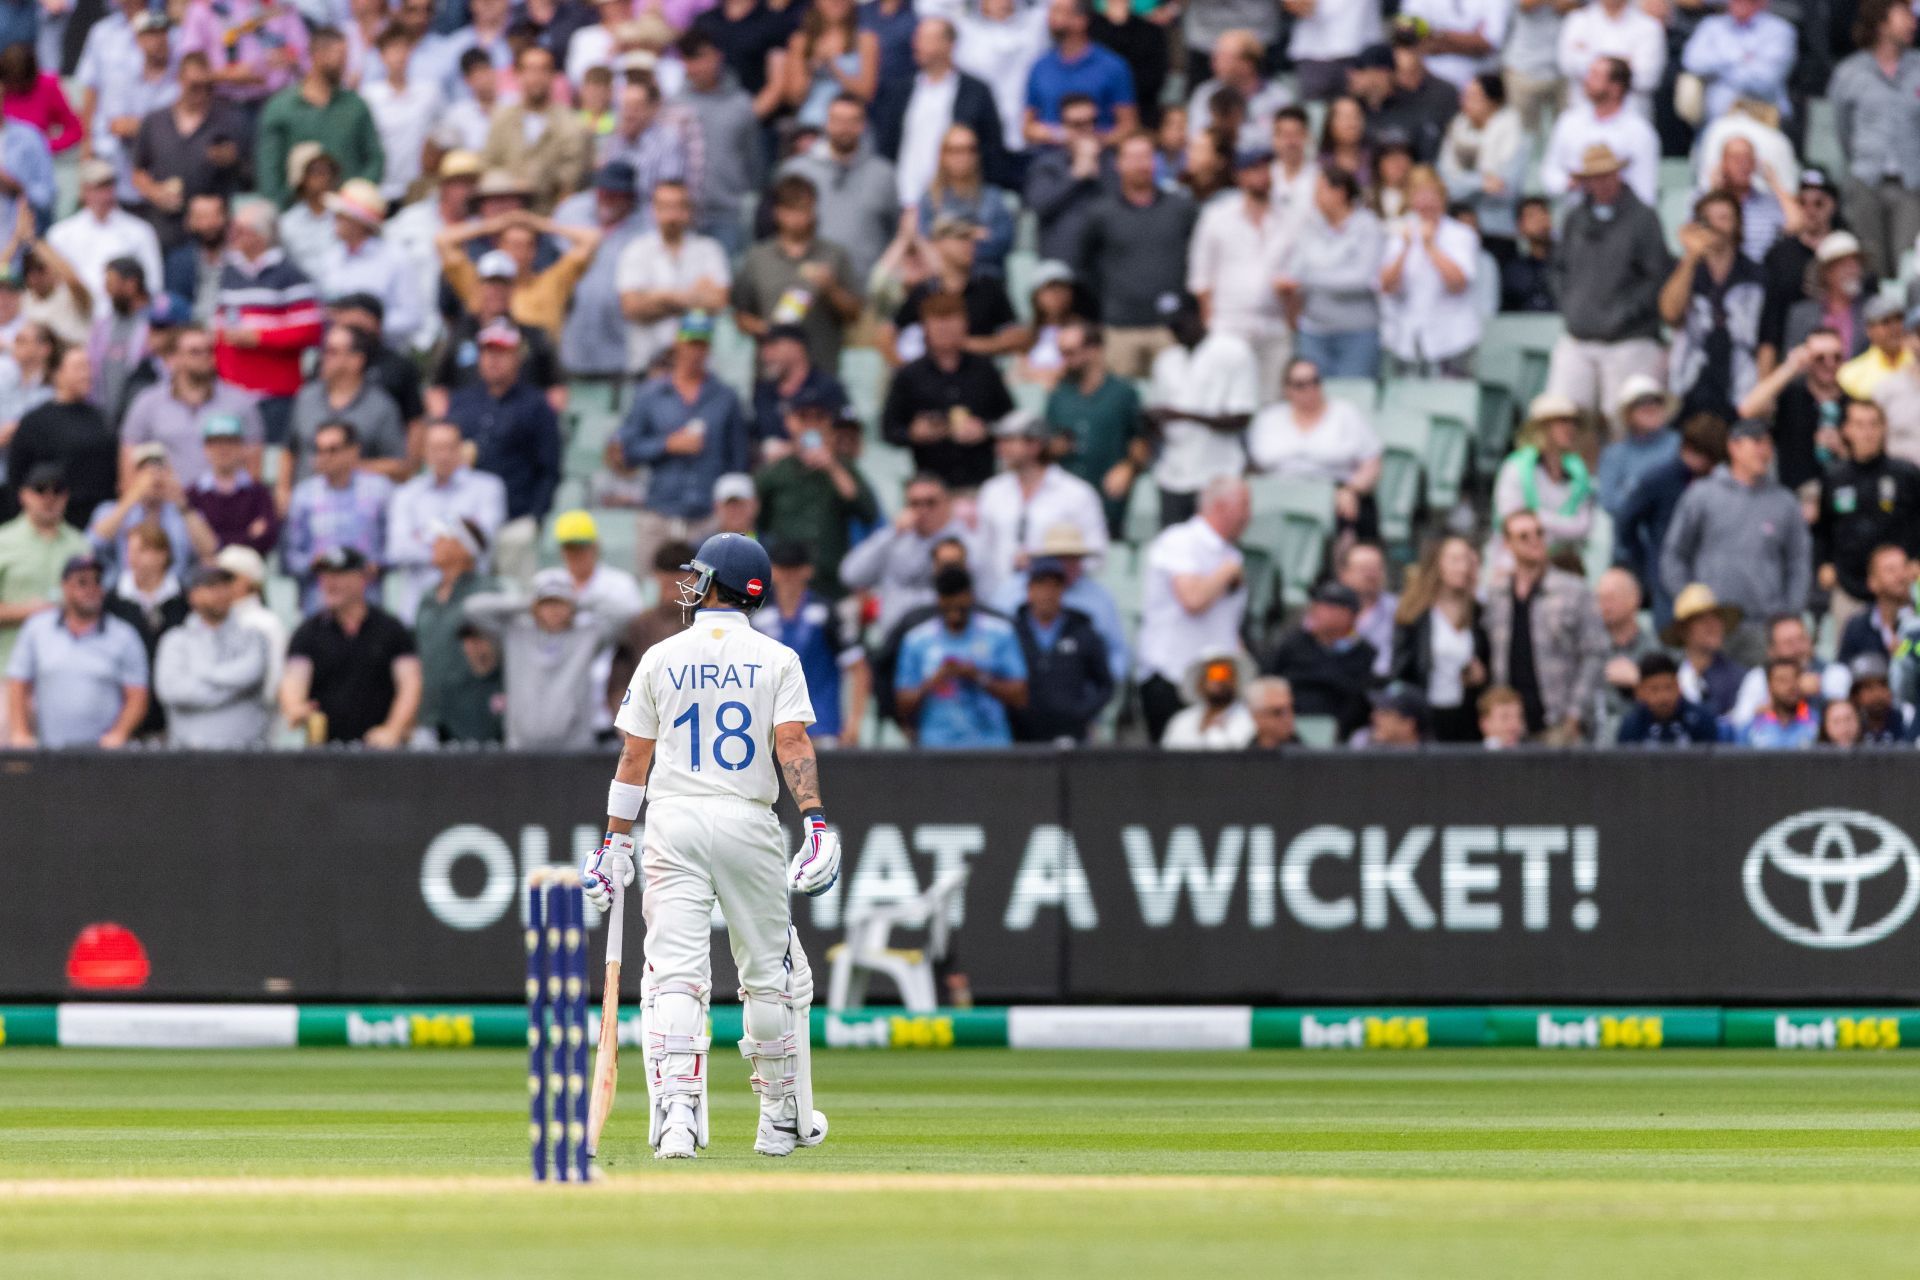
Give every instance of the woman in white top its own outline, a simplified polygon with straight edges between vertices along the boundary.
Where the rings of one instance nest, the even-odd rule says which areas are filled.
[[[1517,212],[1528,154],[1519,112],[1507,106],[1507,91],[1500,76],[1484,73],[1470,80],[1461,94],[1461,107],[1444,137],[1438,159],[1438,170],[1451,200],[1469,204],[1477,214],[1482,237],[1511,243],[1515,235]]]
[[[1350,402],[1327,398],[1318,368],[1311,360],[1297,357],[1287,364],[1283,381],[1283,402],[1260,410],[1249,426],[1247,441],[1248,458],[1256,470],[1287,476],[1328,480],[1336,485],[1335,506],[1341,529],[1352,529],[1363,537],[1373,536],[1370,527],[1376,522],[1371,496],[1380,476],[1382,444],[1362,412]]]
[[[1480,253],[1479,237],[1470,227],[1446,215],[1446,189],[1434,168],[1418,165],[1407,178],[1408,213],[1390,228],[1378,289],[1382,299],[1382,343],[1407,375],[1469,377],[1468,358],[1480,338],[1482,322],[1473,300],[1472,287]]]
[[[1427,548],[1417,566],[1408,573],[1396,612],[1391,679],[1416,687],[1426,698],[1431,712],[1435,742],[1473,742],[1479,739],[1475,701],[1487,684],[1490,649],[1474,594],[1480,571],[1480,559],[1471,542],[1461,535],[1448,535]]]

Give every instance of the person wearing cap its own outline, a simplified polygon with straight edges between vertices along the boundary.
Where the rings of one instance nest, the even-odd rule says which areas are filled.
[[[210,564],[192,570],[185,585],[192,615],[160,638],[153,666],[153,693],[166,712],[166,743],[173,748],[241,750],[265,747],[271,724],[270,712],[262,697],[271,664],[264,635],[233,616],[234,577],[228,570]]]
[[[115,195],[116,175],[111,165],[101,160],[82,161],[79,171],[81,207],[49,228],[46,238],[51,247],[69,263],[94,300],[94,317],[97,322],[113,314],[114,305],[108,294],[108,264],[126,260],[138,265],[143,283],[160,281],[162,265],[159,241],[150,223],[117,207]]]
[[[90,399],[93,386],[92,365],[84,348],[66,348],[51,375],[52,398],[22,416],[9,448],[7,470],[10,476],[28,476],[41,461],[59,463],[72,495],[65,514],[69,524],[83,528],[98,504],[112,500],[118,491],[119,449],[113,427]]]
[[[1277,398],[1292,342],[1279,294],[1272,288],[1270,273],[1294,228],[1285,211],[1272,200],[1272,154],[1263,143],[1239,148],[1234,157],[1236,196],[1217,199],[1200,211],[1190,247],[1186,286],[1199,301],[1210,330],[1238,335],[1252,347],[1258,362],[1263,397]],[[1224,37],[1215,52],[1216,61],[1238,41]],[[1246,32],[1231,32],[1228,37],[1244,37]]]
[[[440,581],[441,569],[435,562],[438,531],[463,520],[470,522],[487,544],[492,542],[506,522],[506,489],[499,477],[467,465],[460,426],[443,420],[425,427],[422,445],[424,469],[398,487],[389,510],[382,563],[388,568],[386,606],[405,624],[412,626],[422,598]],[[484,554],[475,556],[484,565]]]
[[[487,536],[471,519],[458,518],[435,526],[430,535],[430,551],[435,580],[419,601],[414,634],[423,677],[419,726],[439,741],[500,741],[500,712],[473,717],[473,702],[484,691],[500,695],[499,706],[505,706],[498,652],[489,637],[465,619],[465,602],[475,594],[499,590],[496,580],[479,572],[478,563],[488,552]],[[476,664],[468,641],[477,631],[486,647],[489,662]]]
[[[1847,404],[1840,431],[1847,453],[1830,464],[1821,478],[1813,534],[1817,586],[1830,594],[1829,610],[1837,627],[1844,627],[1853,616],[1867,609],[1879,594],[1872,585],[1872,562],[1877,549],[1889,544],[1920,553],[1920,466],[1888,455],[1888,414],[1878,403],[1857,401]],[[1904,584],[1894,585],[1896,599],[1903,593]]]
[[[384,173],[378,191],[389,205],[404,199],[422,175],[423,151],[444,107],[440,86],[429,75],[412,73],[414,52],[418,46],[418,38],[396,22],[381,29],[374,39],[375,52],[385,74],[379,78],[363,78],[358,90],[374,119],[385,158]]]
[[[1920,330],[1920,307],[1906,313],[1900,301],[1877,294],[1865,304],[1861,314],[1868,342],[1865,349],[1842,364],[1836,377],[1841,389],[1853,399],[1873,399],[1881,387],[1895,375],[1907,371],[1915,365],[1916,357],[1907,340],[1908,330]]]
[[[500,278],[502,258],[512,269],[510,312],[515,321],[542,329],[550,342],[558,340],[571,294],[591,263],[601,241],[601,231],[591,227],[562,226],[547,218],[523,211],[471,221],[444,229],[436,238],[446,285],[469,312],[479,311],[486,280]],[[566,242],[568,248],[556,262],[543,269],[535,269],[541,236],[554,236]],[[475,261],[465,249],[470,242],[497,238],[497,247]]]
[[[856,635],[846,635],[839,613],[830,599],[812,589],[815,572],[811,551],[804,543],[790,539],[773,539],[769,546],[773,592],[767,606],[749,615],[752,628],[795,650],[817,719],[806,731],[820,746],[856,746],[871,693],[872,671]]]
[[[340,165],[318,142],[306,141],[291,147],[287,160],[292,203],[278,216],[277,229],[279,240],[296,265],[304,272],[316,277],[324,258],[333,249],[337,233],[336,216],[326,203],[341,183]]]
[[[1834,660],[1844,665],[1865,654],[1889,661],[1900,648],[1902,634],[1915,615],[1912,605],[1915,561],[1907,548],[1887,542],[1874,548],[1867,561],[1865,606],[1841,627]]]
[[[322,423],[312,435],[312,473],[293,486],[287,506],[280,553],[286,569],[302,586],[302,613],[311,613],[322,600],[322,586],[316,566],[321,558],[335,549],[351,549],[361,560],[373,563],[384,548],[386,521],[395,486],[387,476],[362,467],[359,437],[354,425],[344,420]]]
[[[334,217],[335,242],[320,260],[314,276],[328,297],[364,292],[382,299],[384,333],[398,343],[407,344],[421,324],[426,305],[416,292],[416,280],[400,250],[381,236],[387,201],[376,182],[353,178],[325,200]]]
[[[630,163],[612,160],[595,171],[589,188],[564,200],[555,213],[556,223],[588,226],[601,234],[600,242],[576,286],[560,334],[559,355],[571,381],[604,386],[616,401],[623,393],[631,372],[619,270],[623,253],[648,231],[648,212],[638,204],[638,187]]]
[[[1832,329],[1839,337],[1843,359],[1863,352],[1868,345],[1864,309],[1876,296],[1865,276],[1861,244],[1850,232],[1829,230],[1810,246],[1795,237],[1784,237],[1769,253],[1763,272],[1767,275],[1768,311],[1762,319],[1763,348],[1760,359],[1769,374],[1777,372],[1779,362],[1818,329]],[[1835,206],[1830,192],[1813,194],[1831,210]],[[1790,269],[1796,274],[1790,285],[1784,277]],[[1803,188],[1803,202],[1809,189]]]
[[[242,545],[264,556],[278,544],[279,515],[272,490],[254,476],[247,462],[258,453],[248,443],[243,419],[234,413],[212,413],[205,416],[201,429],[203,459],[195,480],[186,487],[190,507],[205,521],[219,547]]]
[[[1073,576],[1064,560],[1044,555],[1034,560],[1026,571],[1012,618],[1028,671],[1028,701],[1013,714],[1014,740],[1026,743],[1084,742],[1124,676],[1124,657],[1117,672],[1103,635],[1086,613],[1065,603]]]
[[[1163,303],[1180,296],[1187,284],[1187,250],[1198,214],[1191,200],[1179,192],[1162,191],[1155,181],[1156,154],[1151,138],[1137,134],[1120,142],[1116,155],[1117,191],[1098,199],[1089,210],[1081,244],[1070,263],[1101,299],[1099,319],[1106,326],[1109,366],[1122,377],[1149,376],[1154,358],[1174,344]]]
[[[557,415],[565,410],[569,397],[554,344],[543,328],[516,320],[512,314],[514,287],[520,271],[515,258],[506,251],[495,249],[482,254],[474,265],[478,280],[474,308],[461,310],[448,327],[439,359],[432,369],[424,403],[429,416],[445,417],[455,394],[479,383],[480,333],[499,322],[511,324],[520,334],[522,358],[521,377],[541,393]]]
[[[133,446],[128,452],[126,477],[119,500],[101,503],[92,514],[86,532],[109,565],[127,566],[127,538],[136,527],[152,523],[165,533],[176,564],[184,566],[214,554],[219,544],[213,531],[191,505],[185,488],[171,465],[167,446],[151,442]]]
[[[1333,717],[1343,740],[1362,726],[1368,717],[1367,699],[1376,655],[1373,646],[1355,633],[1354,626],[1361,606],[1357,595],[1346,586],[1329,580],[1315,589],[1299,625],[1283,637],[1263,666],[1266,673],[1286,677],[1294,691],[1298,714]]]
[[[848,410],[849,402],[846,390],[836,375],[813,365],[804,332],[795,326],[785,325],[772,327],[760,342],[758,355],[759,375],[753,389],[753,433],[765,456],[787,447],[786,419],[794,399],[804,393],[822,400],[835,419]]]
[[[784,425],[791,449],[754,477],[760,505],[759,527],[768,538],[806,547],[812,557],[814,591],[832,602],[844,595],[838,567],[852,545],[855,528],[871,528],[883,518],[876,497],[858,469],[836,456],[827,439],[834,423],[834,408],[829,397],[818,391],[804,389],[791,400]]]
[[[989,357],[1014,354],[1023,345],[1027,336],[1014,310],[999,271],[980,271],[980,227],[966,215],[949,213],[934,220],[929,235],[933,271],[928,278],[911,287],[890,321],[881,325],[876,344],[894,367],[923,355],[926,348],[921,310],[935,294],[961,297],[966,315],[965,349],[972,354]]]
[[[1720,729],[1713,711],[1684,696],[1676,660],[1666,653],[1651,653],[1640,662],[1633,702],[1623,718],[1614,739],[1619,745],[1678,746],[1715,743],[1720,740]]]
[[[254,172],[259,193],[283,206],[290,200],[288,163],[291,152],[301,142],[315,142],[338,164],[340,174],[347,179],[362,179],[378,184],[384,175],[386,161],[375,122],[362,97],[344,86],[347,52],[345,39],[337,29],[321,26],[310,38],[308,69],[301,79],[272,94],[259,116],[255,138]]]
[[[772,206],[775,234],[750,248],[740,263],[729,297],[738,327],[750,337],[760,338],[775,324],[795,324],[806,333],[811,357],[822,368],[837,369],[846,328],[858,320],[863,310],[862,285],[848,250],[819,234],[817,188],[803,176],[791,173],[775,179],[764,198]]]
[[[1425,698],[1416,687],[1395,682],[1373,692],[1369,698],[1370,712],[1367,726],[1353,736],[1350,745],[1360,749],[1399,749],[1418,748],[1431,739],[1430,713]]]
[[[1579,77],[1589,102],[1565,110],[1554,123],[1540,167],[1540,182],[1547,195],[1560,199],[1601,173],[1624,173],[1623,182],[1641,203],[1651,208],[1657,199],[1659,140],[1650,122],[1628,102],[1633,75],[1624,60],[1604,55],[1594,60]],[[1602,162],[1597,152],[1603,147],[1609,157]]]
[[[123,475],[131,470],[134,448],[151,443],[163,448],[181,485],[191,489],[206,471],[208,465],[203,445],[208,419],[219,414],[237,419],[246,450],[246,468],[258,475],[265,438],[254,397],[218,378],[213,337],[198,326],[186,325],[175,336],[165,380],[143,390],[131,402],[120,431]]]
[[[178,54],[196,52],[208,59],[221,100],[253,109],[297,80],[311,52],[307,26],[295,5],[277,5],[258,0],[195,0],[187,7],[178,38]]]
[[[503,576],[523,581],[532,574],[532,558],[540,524],[550,512],[561,472],[562,439],[558,419],[550,403],[524,376],[526,347],[519,328],[504,317],[488,325],[478,333],[477,379],[453,394],[445,417],[456,424],[475,450],[473,466],[500,478],[506,487],[506,524],[500,532],[496,565]]]
[[[1028,671],[1013,624],[976,606],[972,575],[963,567],[949,567],[935,574],[936,613],[902,636],[893,675],[894,704],[918,747],[975,749],[1009,746],[1013,741],[1010,714],[1019,712],[1028,703]]]
[[[994,426],[995,450],[1004,470],[981,486],[978,499],[979,554],[972,567],[989,594],[1034,555],[1048,532],[1063,524],[1077,531],[1097,563],[1107,548],[1107,524],[1099,493],[1085,481],[1069,473],[1048,457],[1048,446],[1054,431],[1042,417],[1017,409],[1001,418]]]
[[[1066,522],[1048,528],[1037,545],[1032,562],[1004,578],[985,599],[986,606],[1011,618],[1027,600],[1031,564],[1043,559],[1058,565],[1063,576],[1063,607],[1084,614],[1101,640],[1115,688],[1125,684],[1132,666],[1128,630],[1112,592],[1088,572],[1088,561],[1096,552],[1079,527]]]
[[[241,625],[259,633],[265,643],[268,665],[260,698],[270,712],[277,708],[281,673],[288,641],[287,627],[276,612],[266,604],[262,595],[267,577],[265,562],[260,553],[247,545],[234,544],[223,547],[212,562],[230,575],[229,594],[232,615]]]
[[[306,731],[310,742],[359,743],[376,749],[400,749],[409,742],[417,719],[422,687],[421,667],[412,633],[392,615],[367,601],[375,582],[367,556],[351,546],[336,546],[315,557],[311,566],[318,580],[318,606],[292,634],[279,690],[279,709],[286,724]]]
[[[717,312],[726,308],[732,275],[725,251],[717,241],[693,231],[694,210],[691,196],[684,182],[670,180],[657,183],[651,194],[652,228],[634,237],[617,256],[616,280],[626,344],[626,370],[633,375],[644,375],[653,363],[672,346],[681,317],[692,311]]]
[[[583,750],[595,745],[595,715],[603,700],[604,678],[594,679],[595,657],[612,645],[627,619],[606,617],[577,603],[571,578],[564,568],[547,568],[534,574],[529,595],[513,591],[481,592],[468,596],[462,609],[467,620],[493,637],[501,648],[506,697],[505,744],[512,749]]]
[[[692,540],[698,543],[717,533],[728,532],[751,538],[758,538],[760,503],[754,477],[744,472],[722,474],[715,482],[713,490],[713,513],[710,519],[696,528]]]
[[[513,172],[533,187],[535,208],[541,212],[550,211],[559,198],[581,186],[593,163],[593,140],[575,114],[561,103],[553,92],[556,72],[553,52],[536,43],[520,49],[513,68],[520,98],[496,109],[482,154],[486,164]]]
[[[1859,744],[1882,746],[1907,746],[1915,741],[1917,727],[1913,709],[1896,701],[1891,688],[1887,659],[1877,654],[1864,653],[1854,657],[1847,667],[1851,682],[1847,699],[1856,710],[1860,727]]]
[[[9,744],[16,749],[89,747],[124,748],[144,718],[149,704],[149,663],[146,649],[135,627],[105,608],[104,572],[100,562],[83,553],[66,560],[59,575],[59,607],[42,609],[24,622],[7,661],[7,684]]]
[[[41,462],[19,476],[18,497],[22,513],[0,525],[0,673],[4,667],[24,621],[50,607],[59,593],[60,569],[71,557],[89,554],[91,544],[83,533],[65,520],[69,497],[64,469],[56,462]],[[5,739],[6,711],[0,705],[0,741]]]
[[[1617,525],[1635,488],[1646,474],[1678,458],[1681,442],[1679,431],[1670,429],[1678,410],[1677,400],[1658,383],[1644,374],[1636,374],[1623,381],[1611,406],[1622,426],[1622,436],[1602,449],[1594,478],[1594,490],[1600,506],[1613,518]]]
[[[1868,0],[1860,5],[1853,32],[1856,51],[1838,63],[1828,84],[1828,97],[1833,105],[1846,172],[1842,180],[1842,195],[1851,228],[1860,236],[1870,274],[1882,279],[1897,272],[1900,255],[1920,231],[1920,52],[1914,49],[1916,20],[1910,6],[1893,0]]]

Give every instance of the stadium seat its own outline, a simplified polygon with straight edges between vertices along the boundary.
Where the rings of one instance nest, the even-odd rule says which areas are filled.
[[[567,416],[569,428],[563,463],[563,475],[571,478],[586,479],[599,470],[607,441],[617,432],[621,417],[610,410],[580,411],[570,404]]]
[[[1006,376],[1006,385],[1017,409],[1044,416],[1047,402],[1050,396],[1050,389],[1037,383],[1016,379]]]
[[[1112,597],[1128,634],[1135,632],[1140,617],[1143,597],[1144,553],[1124,543],[1112,544],[1093,577]]]
[[[1252,497],[1252,519],[1245,541],[1271,554],[1282,578],[1284,598],[1289,605],[1303,605],[1324,564],[1327,546],[1335,529],[1334,485],[1328,481],[1264,475],[1248,476]]]
[[[1671,245],[1678,247],[1678,231],[1691,220],[1696,196],[1690,189],[1663,190],[1659,193],[1657,206],[1661,225]]]
[[[1328,398],[1349,403],[1370,414],[1375,410],[1379,400],[1379,386],[1374,380],[1365,378],[1339,377],[1328,377],[1323,379],[1323,391]]]
[[[1428,503],[1436,510],[1448,510],[1459,502],[1471,444],[1481,430],[1480,388],[1477,383],[1454,379],[1415,378],[1388,383],[1381,408],[1404,410],[1424,415],[1432,427],[1425,462]]]
[[[612,383],[601,381],[570,381],[567,388],[568,396],[568,416],[617,413],[620,388]]]
[[[1514,406],[1522,410],[1545,388],[1552,348],[1565,331],[1564,320],[1555,313],[1503,313],[1491,317],[1486,323],[1479,349],[1479,375],[1482,381],[1508,385]]]
[[[1142,548],[1161,531],[1158,491],[1151,479],[1142,477],[1130,490],[1123,528],[1125,540]]]
[[[650,566],[639,565],[637,559],[638,537],[638,514],[631,508],[604,507],[591,509],[598,533],[601,559],[607,564],[643,576],[650,570]]]
[[[1319,749],[1330,748],[1338,744],[1338,724],[1334,717],[1321,715],[1311,716],[1297,716],[1295,721],[1296,735],[1303,746]]]
[[[892,981],[899,993],[901,1005],[913,1013],[932,1014],[937,1008],[935,965],[945,960],[950,936],[950,907],[964,889],[970,869],[964,864],[937,879],[926,891],[908,900],[849,907],[846,941],[827,950],[830,967],[828,1009],[837,1012],[864,1007],[869,980],[876,974]],[[900,949],[889,947],[893,929],[927,929],[927,939],[924,948]]]
[[[1685,157],[1667,157],[1660,160],[1658,173],[1657,186],[1658,192],[1663,195],[1671,191],[1691,191],[1693,183],[1691,159]]]
[[[885,360],[877,349],[862,347],[850,347],[842,350],[839,362],[838,375],[847,392],[853,411],[866,426],[868,438],[879,439],[879,426],[887,379]]]
[[[734,388],[750,393],[756,374],[755,343],[737,328],[728,313],[716,321],[710,357],[710,368],[715,376]]]
[[[1400,408],[1376,410],[1374,425],[1383,445],[1381,474],[1375,493],[1382,539],[1391,544],[1404,544],[1411,541],[1414,515],[1419,501],[1422,474],[1431,445],[1432,426],[1429,419],[1423,415]]]
[[[869,441],[864,446],[856,465],[873,490],[882,508],[890,515],[896,514],[901,508],[905,487],[915,472],[912,452],[895,446]]]
[[[1033,279],[1040,261],[1034,251],[1015,248],[1009,253],[1006,261],[1005,286],[1014,310],[1023,323],[1031,322],[1032,317],[1030,299]]]
[[[1844,174],[1847,168],[1839,140],[1836,113],[1832,103],[1824,97],[1809,99],[1807,103],[1807,120],[1803,158],[1806,163],[1821,166],[1836,178]]]
[[[1612,518],[1606,510],[1596,507],[1582,556],[1586,577],[1590,586],[1597,583],[1600,576],[1612,563],[1614,543],[1614,528]]]

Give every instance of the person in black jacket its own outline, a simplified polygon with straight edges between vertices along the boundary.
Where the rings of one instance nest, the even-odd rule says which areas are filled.
[[[1832,465],[1821,479],[1819,507],[1813,531],[1818,586],[1833,593],[1832,611],[1843,624],[1874,598],[1868,579],[1874,549],[1889,544],[1920,554],[1920,467],[1886,455],[1887,424],[1883,408],[1874,401],[1852,401],[1847,406],[1840,429],[1850,457]]]
[[[1352,590],[1336,582],[1326,582],[1316,589],[1300,626],[1284,638],[1267,664],[1266,673],[1285,677],[1292,687],[1297,715],[1334,717],[1343,739],[1367,722],[1371,711],[1369,695],[1375,651],[1372,645],[1355,635],[1354,626],[1361,604]]]
[[[1479,557],[1470,540],[1454,534],[1432,544],[1408,577],[1396,612],[1390,680],[1413,688],[1426,697],[1433,741],[1470,744],[1481,740],[1476,699],[1487,685],[1492,653],[1474,594],[1479,575]]]
[[[1865,580],[1870,597],[1870,605],[1842,625],[1835,661],[1845,665],[1862,656],[1873,656],[1889,662],[1900,645],[1902,628],[1910,621],[1913,577],[1913,562],[1907,551],[1898,545],[1884,544],[1872,550]]]
[[[978,141],[982,178],[990,185],[1007,188],[1018,185],[1004,145],[1004,128],[991,89],[984,82],[955,68],[952,61],[957,32],[947,18],[931,16],[922,18],[913,35],[913,56],[918,69],[908,93],[884,96],[876,105],[872,125],[875,149],[888,160],[897,162],[913,97],[919,92],[938,93],[950,77],[954,79],[950,118],[938,122],[935,137],[943,137],[951,124],[969,127]]]
[[[1027,664],[1029,696],[1026,706],[1013,715],[1014,739],[1019,742],[1084,741],[1092,723],[1114,693],[1115,686],[1105,644],[1085,613],[1062,606],[1068,570],[1058,558],[1035,559],[1029,570],[1027,602],[1018,608],[1013,623]]]
[[[1671,619],[1673,602],[1660,583],[1659,559],[1674,512],[1687,487],[1726,460],[1727,423],[1712,414],[1696,414],[1681,425],[1682,444],[1679,457],[1649,470],[1634,488],[1617,517],[1615,529],[1615,562],[1639,579],[1658,626],[1664,627]]]
[[[1681,693],[1677,663],[1666,653],[1653,653],[1642,659],[1635,703],[1625,716],[1618,731],[1617,740],[1620,745],[1686,745],[1716,742],[1719,736],[1718,726],[1711,712],[1701,705],[1686,701]]]

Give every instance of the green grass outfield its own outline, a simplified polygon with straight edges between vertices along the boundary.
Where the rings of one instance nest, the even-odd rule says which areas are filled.
[[[716,1052],[715,1147],[694,1164],[655,1165],[644,1147],[644,1095],[633,1056],[605,1145],[609,1179],[591,1189],[525,1185],[524,1055],[508,1052],[174,1052],[10,1049],[0,1053],[0,1276],[353,1278],[739,1275],[874,1280],[1014,1276],[1763,1277],[1915,1274],[1920,1258],[1920,1055],[1822,1056],[1726,1050],[1629,1055],[1480,1050],[1373,1056],[1294,1053],[816,1052],[818,1096],[834,1127],[827,1146],[778,1163],[751,1155],[752,1104],[737,1057]]]

